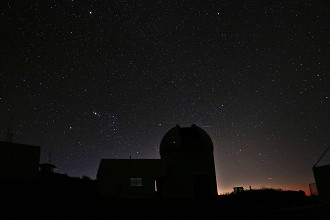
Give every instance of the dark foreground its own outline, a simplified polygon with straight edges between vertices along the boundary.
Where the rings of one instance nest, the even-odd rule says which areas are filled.
[[[71,184],[41,184],[31,187],[14,184],[1,185],[0,210],[0,219],[282,219],[325,219],[330,219],[330,208],[325,205],[319,203],[317,198],[306,197],[303,192],[295,192],[268,190],[247,191],[236,195],[226,195],[211,199],[164,199],[142,200],[128,200],[100,197],[96,195],[95,182],[86,180],[83,184],[69,183]]]

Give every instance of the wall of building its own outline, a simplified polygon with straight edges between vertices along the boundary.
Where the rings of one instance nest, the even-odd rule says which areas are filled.
[[[198,149],[200,150],[180,151],[174,152],[161,157],[167,161],[167,170],[168,174],[165,185],[164,192],[165,197],[200,197],[217,196],[217,187],[213,155],[213,150],[208,149],[206,150],[202,150]]]
[[[38,178],[39,167],[40,153],[40,147],[13,143],[7,142],[0,142],[0,181],[23,180],[33,180]]]
[[[101,161],[100,166],[97,175],[97,182],[99,195],[108,196],[119,198],[155,198],[157,195],[155,191],[155,180],[160,178],[166,176],[166,166],[165,161],[159,160],[145,159],[133,160],[117,160],[105,159]],[[135,186],[131,184],[131,178],[142,178],[142,186]]]
[[[131,186],[130,180],[130,176],[122,176],[115,179],[110,180],[106,181],[98,180],[98,191],[101,195],[105,196],[109,196],[117,198],[155,198],[156,194],[154,184],[155,178],[151,177],[141,177],[142,181],[142,186]]]
[[[313,170],[314,175],[317,187],[318,193],[319,196],[321,201],[325,203],[330,204],[330,165],[326,165],[324,166],[314,167]]]

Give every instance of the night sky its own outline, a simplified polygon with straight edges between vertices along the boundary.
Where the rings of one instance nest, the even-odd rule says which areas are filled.
[[[177,124],[184,127],[196,124],[204,129],[212,138],[215,148],[214,154],[219,193],[232,191],[233,186],[269,187],[307,191],[309,183],[314,182],[312,166],[330,143],[330,88],[330,2],[325,0],[303,1],[206,1],[151,1],[147,0],[107,1],[51,0],[39,1],[4,1],[0,3],[0,45],[1,50],[0,65],[0,139],[5,140],[10,120],[14,135],[14,142],[41,146],[41,162],[47,162],[49,151],[52,156],[51,162],[58,167],[57,172],[75,176],[86,175],[94,179],[101,158],[159,158],[159,144],[165,133]],[[330,163],[330,152],[329,151],[319,165]]]

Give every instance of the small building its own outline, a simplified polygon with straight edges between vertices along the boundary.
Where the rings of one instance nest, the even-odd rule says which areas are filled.
[[[233,187],[234,193],[239,193],[244,191],[244,188],[242,187]]]
[[[313,167],[314,178],[315,178],[318,194],[320,198],[321,201],[325,203],[330,204],[330,165],[325,165],[323,166],[318,166]]]
[[[157,159],[102,159],[97,173],[97,178],[98,190],[99,194],[105,196],[109,196],[117,198],[153,198],[157,197],[157,190],[162,187],[158,185],[162,177],[166,176],[166,165],[165,161]]]
[[[36,180],[38,177],[39,170],[40,146],[34,146],[0,141],[0,181],[26,180]]]
[[[40,171],[41,174],[45,174],[54,173],[54,169],[56,169],[56,166],[52,164],[48,163],[43,163],[39,165]]]
[[[124,160],[110,159],[102,159],[97,174],[97,183],[100,194],[122,198],[152,198],[156,196],[164,198],[181,198],[204,197],[212,197],[217,196],[217,186],[214,161],[213,152],[214,150],[213,143],[209,135],[202,129],[193,124],[191,127],[181,127],[177,125],[165,134],[160,144],[160,155],[161,159],[144,159],[134,160],[128,159]]]

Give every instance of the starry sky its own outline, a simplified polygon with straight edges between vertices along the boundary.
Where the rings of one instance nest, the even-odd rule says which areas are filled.
[[[14,142],[41,146],[41,162],[47,162],[49,152],[58,172],[74,176],[85,175],[95,179],[100,158],[159,158],[159,144],[165,133],[177,124],[184,127],[196,124],[209,133],[215,145],[214,154],[219,194],[231,191],[233,186],[268,187],[308,191],[308,183],[314,182],[312,166],[330,143],[329,95],[330,67],[330,2],[325,0],[303,1],[254,1],[222,0],[179,1],[121,0],[115,1],[77,0],[11,1],[2,0],[0,4],[0,45],[1,50],[0,65],[0,138],[5,141],[9,122],[14,133]],[[330,164],[330,151],[319,164]]]

